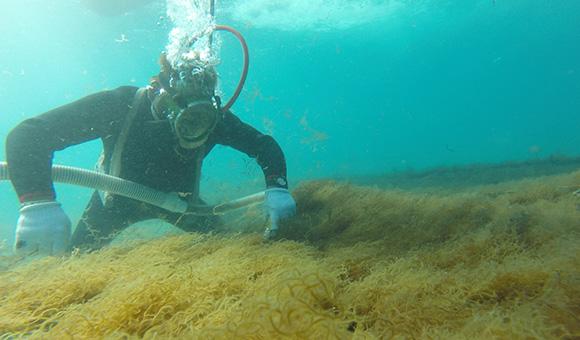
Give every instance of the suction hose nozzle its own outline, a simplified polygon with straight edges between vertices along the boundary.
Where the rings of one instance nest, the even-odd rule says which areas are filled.
[[[91,188],[123,196],[143,202],[174,212],[181,213],[186,213],[196,215],[221,215],[233,210],[260,203],[264,201],[265,193],[261,192],[238,199],[224,203],[215,205],[189,205],[175,193],[167,193],[156,190],[131,181],[126,180],[94,171],[67,166],[57,165],[53,165],[52,170],[52,181]],[[6,162],[0,162],[0,181],[5,180],[9,180],[8,167]]]

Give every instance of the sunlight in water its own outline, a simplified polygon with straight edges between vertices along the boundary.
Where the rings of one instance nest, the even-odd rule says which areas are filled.
[[[363,0],[359,1],[341,0],[237,0],[231,9],[232,15],[235,19],[257,27],[278,29],[287,31],[308,30],[342,30],[380,20],[397,10],[402,5],[400,1],[384,0]]]

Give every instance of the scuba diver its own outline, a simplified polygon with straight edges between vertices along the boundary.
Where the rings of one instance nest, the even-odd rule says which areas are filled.
[[[176,213],[122,196],[95,191],[71,237],[71,222],[57,200],[51,176],[51,169],[54,152],[98,138],[102,139],[103,151],[99,164],[105,173],[138,183],[165,192],[176,192],[190,204],[203,204],[199,192],[202,162],[216,144],[229,146],[255,159],[262,168],[266,183],[265,202],[274,234],[277,230],[278,222],[295,214],[296,204],[288,189],[285,158],[280,146],[272,137],[261,133],[235,116],[228,108],[221,107],[220,99],[216,94],[217,75],[213,66],[190,66],[174,69],[163,53],[160,59],[160,72],[145,88],[126,86],[93,94],[71,103],[23,121],[10,132],[6,140],[6,153],[10,179],[22,205],[16,229],[14,252],[24,255],[35,253],[59,255],[73,247],[92,250],[101,248],[110,242],[116,234],[131,224],[148,219],[159,218],[187,231],[208,232],[219,222],[216,216],[199,216]]]

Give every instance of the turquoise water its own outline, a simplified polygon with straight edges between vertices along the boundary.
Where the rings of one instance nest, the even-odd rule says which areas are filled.
[[[345,0],[273,0],[218,1],[217,23],[232,25],[242,31],[250,46],[251,66],[245,90],[233,109],[242,119],[263,131],[273,134],[286,152],[291,185],[312,178],[374,174],[404,169],[422,169],[437,166],[533,159],[555,155],[580,156],[580,2],[567,0],[361,1],[354,6]],[[88,0],[64,1],[5,1],[0,12],[0,135],[4,137],[17,122],[88,94],[122,85],[144,85],[157,71],[157,57],[166,44],[171,24],[165,17],[165,1],[150,1],[147,5],[116,15],[100,15],[87,7]],[[203,193],[213,201],[258,191],[263,186],[260,169],[243,155],[223,147],[215,149],[204,165]],[[241,62],[238,43],[230,36],[223,36],[220,71],[222,90],[227,98],[237,83]],[[0,183],[0,239],[11,239],[19,205],[9,183]],[[100,151],[100,142],[92,142],[57,153],[56,163],[92,168]],[[59,199],[74,220],[79,216],[91,191],[58,185]]]

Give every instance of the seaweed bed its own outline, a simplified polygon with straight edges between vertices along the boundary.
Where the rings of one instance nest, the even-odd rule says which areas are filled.
[[[409,170],[371,176],[361,176],[347,179],[352,183],[360,185],[374,185],[383,188],[395,188],[414,191],[438,191],[442,189],[461,190],[474,185],[486,185],[521,179],[546,176],[572,172],[580,168],[580,157],[575,157],[560,155],[552,155],[548,157],[523,161],[511,161],[500,163],[494,163],[470,164],[458,166],[447,166],[418,171]]]
[[[278,338],[580,338],[580,198],[576,192],[580,187],[580,171],[570,173],[476,187],[455,192],[436,193],[384,190],[328,181],[302,183],[294,192],[299,206],[299,215],[286,225],[280,242],[263,242],[260,233],[265,223],[258,211],[250,210],[229,225],[236,225],[236,233],[170,235],[145,242],[130,242],[87,254],[76,253],[67,258],[46,258],[26,263],[12,257],[0,258],[0,332],[5,339],[23,336],[27,338]]]

